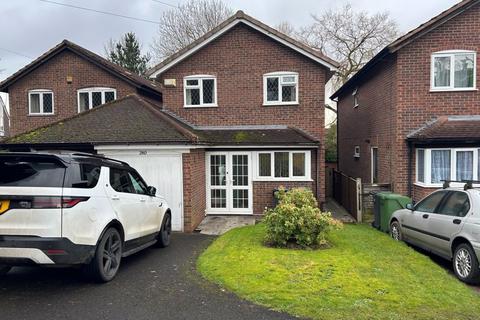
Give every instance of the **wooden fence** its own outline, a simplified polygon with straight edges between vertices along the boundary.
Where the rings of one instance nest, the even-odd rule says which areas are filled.
[[[358,222],[362,222],[362,186],[360,178],[354,178],[350,177],[339,171],[333,170],[333,198],[349,212]]]

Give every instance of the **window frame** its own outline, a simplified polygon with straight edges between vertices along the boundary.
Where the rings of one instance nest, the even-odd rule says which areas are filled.
[[[47,89],[34,89],[28,91],[28,115],[31,116],[43,116],[54,115],[55,113],[54,93],[53,90]],[[45,94],[51,94],[52,96],[52,111],[50,112],[44,112],[43,101],[43,95]],[[31,101],[31,96],[34,94],[39,94],[40,96],[39,100],[40,106],[40,112],[36,113],[33,113],[31,109],[32,106]]]
[[[478,169],[479,164],[479,160],[480,147],[473,147],[465,148],[461,147],[443,148],[417,148],[415,152],[415,185],[426,187],[442,187],[444,183],[431,183],[431,151],[450,151],[450,181],[457,181],[456,172],[457,156],[457,152],[468,151],[473,152],[472,174],[473,180],[480,180],[479,177],[480,173]],[[418,182],[418,150],[424,150],[424,182]]]
[[[218,107],[217,92],[217,77],[212,75],[192,75],[184,77],[183,82],[184,108],[197,108],[214,107]],[[214,92],[213,99],[214,97],[213,103],[203,103],[203,80],[214,80]],[[200,104],[196,105],[191,105],[187,104],[187,89],[199,89]],[[188,80],[198,80],[198,85],[194,86],[190,85],[186,85]]]
[[[267,73],[263,75],[263,106],[289,105],[299,105],[299,75],[297,72],[287,71],[283,71],[281,72],[275,72]],[[288,83],[283,83],[281,78],[285,76],[293,76],[295,79],[295,101],[282,101],[282,85],[288,85]],[[274,101],[268,101],[267,90],[267,78],[278,78],[278,87],[279,91],[278,100]]]
[[[78,113],[85,112],[94,108],[93,105],[93,92],[101,92],[101,97],[102,101],[101,105],[105,104],[105,93],[108,92],[113,91],[114,93],[114,97],[113,101],[117,99],[117,91],[115,88],[105,87],[87,87],[89,88],[85,88],[79,89],[77,91],[77,111]],[[88,93],[89,101],[89,105],[88,110],[82,111],[80,109],[80,94],[82,93]]]
[[[446,51],[441,51],[432,53],[431,57],[430,78],[430,91],[433,92],[458,91],[474,91],[478,90],[476,85],[477,67],[477,56],[476,51],[466,50],[448,50]],[[473,87],[466,87],[458,88],[454,87],[455,83],[455,56],[463,54],[473,54],[474,58],[473,59],[474,63],[473,72]],[[435,86],[434,75],[435,77],[435,58],[439,58],[442,57],[450,57],[450,86]]]
[[[311,150],[263,150],[259,151],[253,152],[254,170],[253,180],[256,181],[304,181],[314,181],[311,177]],[[279,152],[285,152],[289,153],[289,177],[275,177],[275,153]],[[305,176],[293,176],[293,153],[300,153],[304,154],[305,160]],[[260,168],[259,155],[261,154],[270,154],[270,176],[260,176]]]
[[[379,148],[376,146],[372,146],[371,149],[371,160],[370,158],[371,164],[371,181],[372,185],[376,185],[379,184],[379,159],[379,153],[378,155]],[[374,164],[374,151],[376,151],[376,157],[375,166]],[[375,181],[375,177],[377,181]],[[375,176],[376,173],[376,177]]]
[[[353,103],[353,108],[358,108],[359,105],[358,100],[358,88],[359,87],[355,88],[353,92],[352,91]]]

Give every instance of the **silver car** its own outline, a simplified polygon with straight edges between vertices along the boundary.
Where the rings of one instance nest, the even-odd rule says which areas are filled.
[[[392,238],[398,241],[402,240],[431,252],[446,259],[453,261],[453,268],[456,275],[459,279],[467,283],[474,284],[480,283],[480,272],[478,258],[480,254],[480,190],[466,186],[462,188],[447,188],[436,191],[423,199],[416,205],[408,204],[407,208],[394,212],[390,221],[390,233]]]

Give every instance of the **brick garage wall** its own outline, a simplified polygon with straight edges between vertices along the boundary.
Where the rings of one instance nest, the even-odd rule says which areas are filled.
[[[359,83],[357,91],[358,102],[359,106],[355,108],[352,94],[355,87],[349,89],[339,98],[338,109],[338,139],[339,161],[338,166],[339,170],[352,177],[362,179],[362,183],[371,183],[371,147],[378,147],[379,175],[379,183],[389,183],[393,182],[396,165],[392,160],[392,152],[395,148],[394,142],[396,117],[395,110],[395,79],[396,75],[395,62],[395,56],[382,62],[369,72]],[[360,158],[354,158],[354,146],[360,146]]]
[[[395,191],[406,194],[408,186],[408,146],[405,139],[408,134],[436,117],[451,115],[480,115],[480,91],[444,92],[430,92],[430,79],[431,57],[432,53],[445,50],[471,50],[477,52],[477,87],[479,82],[478,78],[480,65],[480,43],[479,39],[480,29],[480,6],[478,4],[465,12],[453,18],[441,26],[406,46],[398,51],[398,80],[397,84],[398,98],[398,121],[396,139],[398,150],[395,156],[395,163],[397,163],[397,177],[394,184]],[[414,191],[414,199],[418,200],[435,189],[427,189],[415,186]],[[412,167],[412,181],[415,181],[415,167]]]
[[[157,79],[160,84],[165,79],[176,79],[177,87],[162,88],[164,107],[195,125],[212,126],[255,125],[290,125],[304,130],[322,141],[317,159],[320,169],[318,183],[318,199],[324,202],[324,98],[325,86],[328,70],[289,48],[283,46],[257,31],[240,24],[209,44],[187,59],[168,70]],[[263,74],[277,71],[291,71],[299,73],[299,105],[291,106],[263,106]],[[217,77],[218,107],[208,108],[184,108],[183,77],[197,74],[209,74]]]
[[[440,189],[438,188],[428,188],[416,185],[414,185],[413,188],[413,196],[412,198],[416,203],[422,199],[436,190]]]
[[[201,149],[192,149],[190,153],[183,154],[183,175],[184,179],[183,183],[184,195],[184,228],[185,232],[192,232],[203,219],[205,215],[206,203],[205,158],[205,150]]]
[[[136,88],[98,67],[94,64],[69,51],[64,51],[56,56],[13,84],[9,89],[11,124],[11,135],[16,135],[20,133],[28,131],[74,115],[78,113],[77,90],[82,88],[93,87],[110,87],[116,89],[117,93],[117,98],[121,98],[129,94],[136,92]],[[28,91],[35,89],[48,89],[53,91],[54,95],[54,115],[42,116],[29,116],[28,101]],[[73,82],[68,84],[66,80],[67,76],[73,76]]]

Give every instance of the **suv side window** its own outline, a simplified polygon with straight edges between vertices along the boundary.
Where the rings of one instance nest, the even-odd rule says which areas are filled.
[[[99,180],[101,170],[101,166],[97,165],[82,163],[74,163],[68,167],[64,186],[67,188],[84,188],[82,189],[94,188],[97,184]]]
[[[463,217],[467,214],[470,209],[470,202],[468,196],[465,192],[454,191],[449,194],[441,207],[438,211],[439,214],[447,215],[452,216]]]
[[[110,184],[115,191],[125,193],[131,193],[135,194],[136,192],[131,179],[128,171],[126,170],[114,168],[110,168]]]
[[[415,206],[415,211],[418,211],[428,213],[434,213],[441,201],[447,193],[447,191],[439,191],[430,195],[423,200]]]
[[[147,187],[145,183],[138,173],[134,172],[135,171],[130,171],[129,173],[130,179],[131,177],[132,184],[137,194],[147,194]]]

